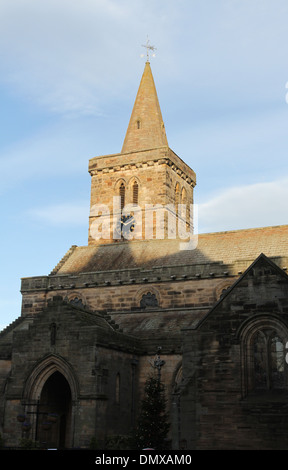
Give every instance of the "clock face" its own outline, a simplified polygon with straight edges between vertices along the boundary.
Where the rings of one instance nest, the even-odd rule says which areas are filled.
[[[116,228],[117,232],[124,238],[129,240],[133,238],[133,234],[135,227],[136,222],[134,217],[131,213],[127,215],[122,215],[120,219],[118,220]]]

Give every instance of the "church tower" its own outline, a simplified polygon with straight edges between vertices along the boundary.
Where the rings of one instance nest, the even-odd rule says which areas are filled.
[[[89,225],[89,245],[101,243],[111,243],[137,239],[152,239],[158,237],[167,239],[169,222],[173,229],[172,218],[176,219],[180,217],[178,213],[178,204],[183,204],[189,208],[193,201],[193,189],[196,183],[196,176],[193,170],[180,159],[169,147],[155,85],[149,61],[147,59],[125,137],[121,153],[110,155],[94,157],[89,161],[89,172],[91,176],[91,199]],[[133,223],[127,235],[123,237],[122,229],[129,224],[129,216],[133,216]],[[157,213],[163,215],[162,219],[157,219]],[[190,218],[185,214],[188,226]],[[157,223],[162,226],[156,228]]]

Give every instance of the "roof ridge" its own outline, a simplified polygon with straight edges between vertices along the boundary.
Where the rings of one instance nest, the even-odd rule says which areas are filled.
[[[285,224],[281,225],[276,225],[266,226],[245,228],[239,229],[227,230],[212,232],[207,232],[199,233],[198,236],[213,235],[231,233],[235,233],[248,231],[252,232],[253,231],[258,231],[272,229],[283,228],[287,228],[288,230],[288,224]]]

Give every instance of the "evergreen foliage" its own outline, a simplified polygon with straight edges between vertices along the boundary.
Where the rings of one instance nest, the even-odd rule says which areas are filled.
[[[139,414],[135,435],[136,446],[138,449],[151,448],[161,450],[165,449],[165,442],[170,426],[167,420],[168,416],[166,412],[166,403],[164,386],[158,378],[152,377],[148,378],[145,384],[145,394],[142,401],[140,415]]]

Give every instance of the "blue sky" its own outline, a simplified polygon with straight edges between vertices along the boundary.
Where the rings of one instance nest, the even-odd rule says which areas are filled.
[[[90,184],[88,161],[93,156],[120,153],[145,62],[143,45],[148,37],[157,50],[151,64],[170,147],[193,168],[197,175],[195,201],[199,206],[199,232],[205,232],[284,224],[288,222],[287,206],[288,194],[288,102],[288,53],[288,0],[94,0],[0,0],[0,121],[1,221],[0,329],[21,314],[20,278],[26,276],[48,275],[72,244],[87,245]]]

